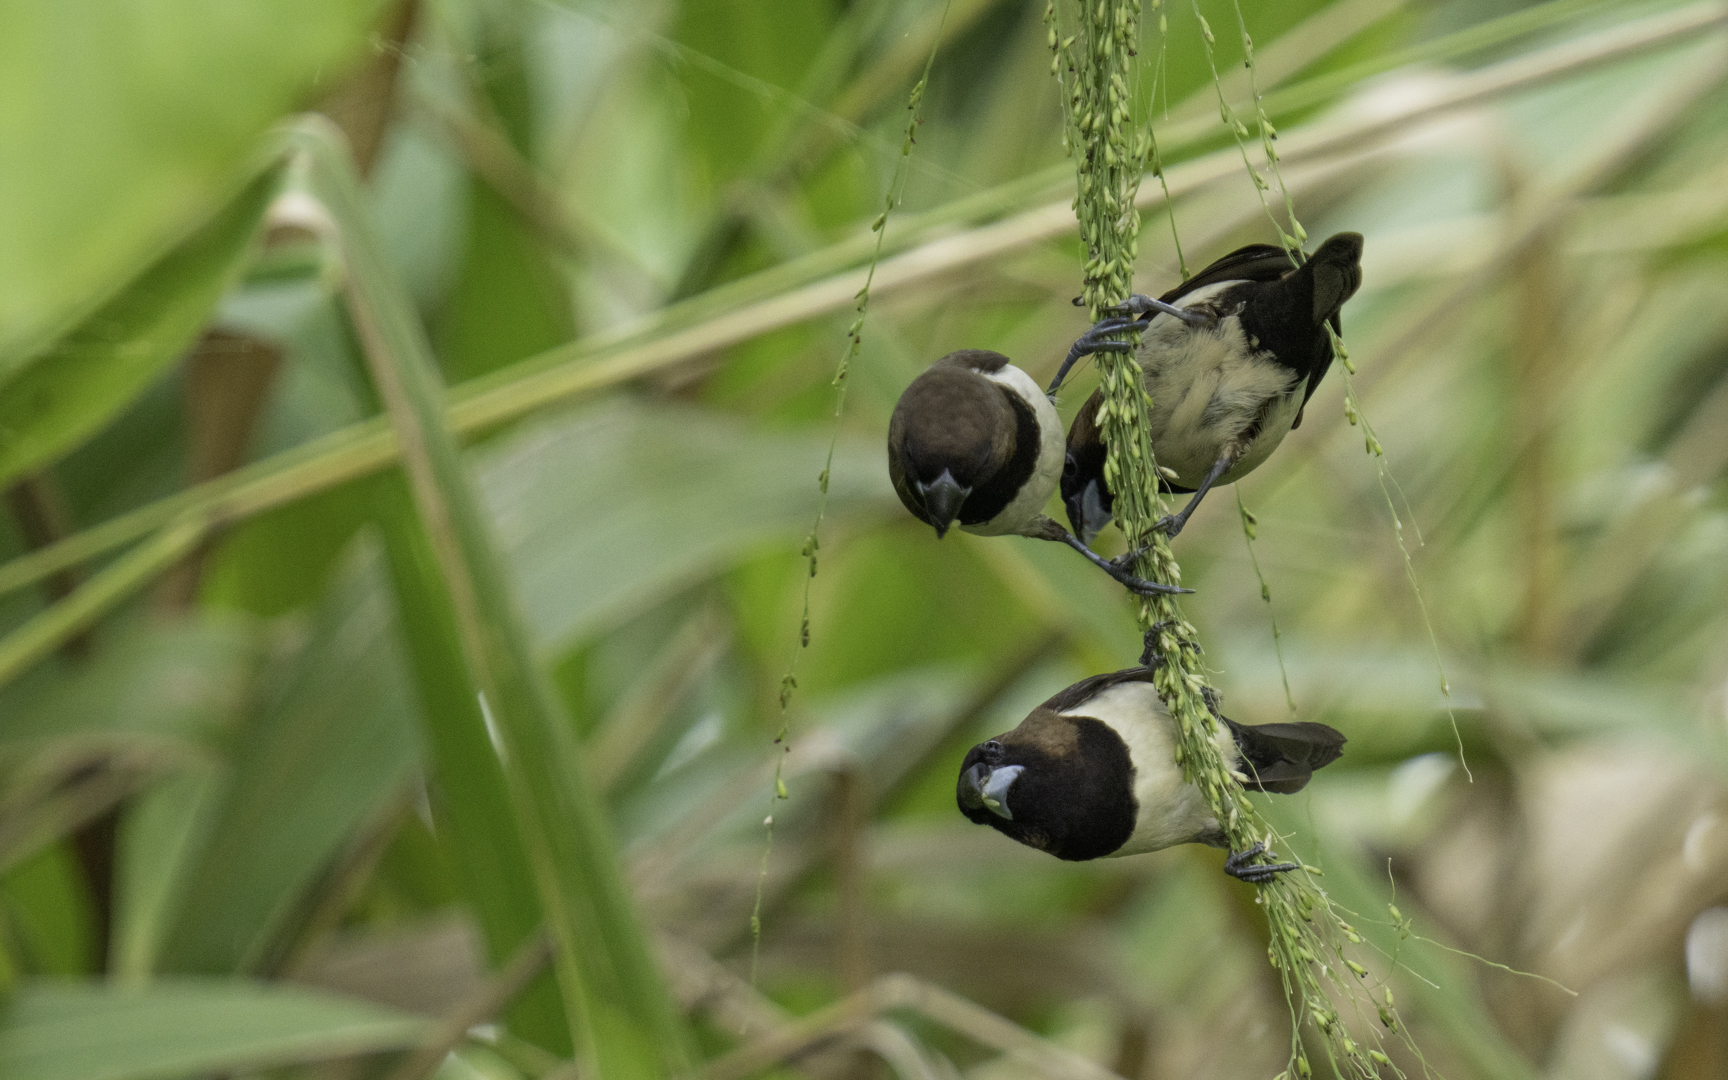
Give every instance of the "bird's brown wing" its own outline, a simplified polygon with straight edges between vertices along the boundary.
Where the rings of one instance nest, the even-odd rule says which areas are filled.
[[[1056,713],[1061,713],[1079,706],[1110,687],[1129,682],[1152,682],[1154,669],[1149,667],[1135,667],[1089,677],[1069,686],[1045,702],[1042,707]]]

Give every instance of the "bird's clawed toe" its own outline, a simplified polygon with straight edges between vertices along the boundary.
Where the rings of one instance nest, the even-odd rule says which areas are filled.
[[[1186,593],[1192,593],[1193,590],[1155,583],[1134,575],[1129,569],[1151,546],[1145,545],[1108,561],[1108,566],[1113,577],[1133,591],[1142,595]]]
[[[1299,863],[1251,864],[1250,861],[1267,852],[1264,843],[1257,843],[1245,851],[1230,853],[1224,865],[1224,873],[1252,884],[1263,885],[1273,881],[1276,874],[1293,871],[1301,868]]]
[[[1144,545],[1139,548],[1125,553],[1111,560],[1111,565],[1119,569],[1126,570],[1131,566],[1150,549],[1150,545]]]
[[[1143,651],[1139,661],[1141,667],[1151,667],[1164,662],[1164,653],[1158,646],[1158,638],[1164,630],[1174,625],[1174,620],[1159,620],[1146,629],[1143,634]]]
[[[1101,310],[1108,314],[1118,316],[1132,315],[1141,318],[1162,313],[1173,316],[1192,326],[1212,326],[1218,319],[1210,312],[1178,307],[1142,294],[1132,294],[1121,305]]]
[[[1112,335],[1140,326],[1140,320],[1133,317],[1111,317],[1099,320],[1075,341],[1061,365],[1057,374],[1047,389],[1047,395],[1053,397],[1063,383],[1070,368],[1083,357],[1100,352],[1131,353],[1138,347],[1131,342],[1113,340]]]
[[[1150,581],[1134,575],[1117,562],[1107,560],[1093,551],[1083,542],[1057,525],[1051,523],[1052,527],[1045,533],[1038,534],[1043,538],[1063,542],[1077,551],[1123,586],[1140,595],[1147,596],[1159,594],[1189,594],[1195,590]]]
[[[1145,596],[1164,594],[1172,595],[1179,594],[1193,594],[1195,590],[1155,582],[1124,572],[1114,576],[1118,582],[1137,594]]]

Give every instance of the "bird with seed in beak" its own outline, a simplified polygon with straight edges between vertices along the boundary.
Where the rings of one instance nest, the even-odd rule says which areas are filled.
[[[1211,487],[1235,482],[1261,464],[1302,420],[1303,410],[1332,363],[1333,349],[1327,327],[1341,333],[1340,309],[1360,286],[1361,234],[1335,234],[1297,265],[1282,247],[1252,244],[1225,256],[1158,300],[1136,294],[1097,323],[1074,344],[1048,391],[1053,396],[1077,359],[1098,351],[1135,352],[1150,397],[1151,444],[1164,491],[1194,494],[1182,510],[1155,523],[1174,539]],[[1106,449],[1097,416],[1103,397],[1099,390],[1082,406],[1069,430],[1061,489],[1069,520],[1082,543],[1089,544],[1113,517],[1114,496],[1104,481]],[[1128,329],[1140,330],[1139,346],[1110,339]]]
[[[1059,483],[1065,455],[1061,421],[1053,405],[1031,378],[999,352],[961,349],[939,359],[906,388],[892,413],[888,438],[888,466],[895,490],[908,510],[943,537],[957,521],[964,531],[988,536],[1013,534],[1066,543],[1127,587],[1140,594],[1191,592],[1140,578],[1097,554],[1041,511]]]
[[[1173,753],[1178,737],[1174,720],[1151,682],[1155,664],[1094,676],[1071,685],[1035,709],[1013,730],[971,748],[962,763],[956,794],[960,811],[974,823],[989,825],[1014,840],[1066,860],[1079,861],[1144,853],[1188,842],[1228,848],[1226,836],[1200,788],[1186,781]],[[1247,726],[1221,717],[1216,742],[1225,762],[1247,790],[1290,794],[1304,788],[1313,772],[1339,758],[1346,737],[1326,725],[1309,722]],[[1266,851],[1258,844],[1227,857],[1225,873],[1261,885],[1299,864],[1256,862]]]

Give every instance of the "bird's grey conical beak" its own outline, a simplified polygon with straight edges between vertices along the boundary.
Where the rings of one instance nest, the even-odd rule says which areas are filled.
[[[915,484],[939,538],[943,538],[959,512],[962,505],[971,492],[970,488],[960,486],[947,469],[936,480],[927,485]]]
[[[1006,800],[1008,790],[1024,770],[1024,766],[1012,765],[990,770],[981,764],[976,764],[966,771],[961,780],[961,793],[964,804],[971,808],[984,808],[1006,820],[1014,820]]]

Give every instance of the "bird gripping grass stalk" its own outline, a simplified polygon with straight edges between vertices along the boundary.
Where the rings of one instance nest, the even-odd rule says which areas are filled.
[[[1063,91],[1067,149],[1075,160],[1077,189],[1074,205],[1086,251],[1083,297],[1094,319],[1129,295],[1140,230],[1135,196],[1152,143],[1149,126],[1136,123],[1134,85],[1142,0],[1075,0],[1079,24],[1065,37],[1055,0],[1049,0],[1045,14],[1055,73]],[[1345,943],[1361,940],[1311,880],[1319,871],[1307,867],[1260,888],[1258,900],[1268,914],[1270,963],[1279,971],[1293,1019],[1289,1077],[1309,1077],[1313,1072],[1299,1035],[1302,1021],[1312,1021],[1338,1074],[1368,1078],[1397,1070],[1379,1049],[1380,1033],[1373,1024],[1358,1024],[1354,1034],[1341,1023],[1336,1002],[1404,1034],[1383,984],[1370,988],[1353,973],[1361,966],[1344,958]],[[1186,778],[1202,791],[1236,852],[1278,840],[1225,765],[1215,740],[1220,723],[1210,702],[1216,699],[1202,666],[1194,627],[1183,619],[1176,595],[1160,594],[1141,599],[1140,620],[1162,660],[1153,682],[1180,730],[1175,754]],[[1152,527],[1164,511],[1150,437],[1149,406],[1138,363],[1132,355],[1102,351],[1094,357],[1105,399],[1098,418],[1107,445],[1106,480],[1115,495],[1115,516],[1137,558],[1134,572],[1153,581],[1180,583],[1180,572],[1165,535]]]

